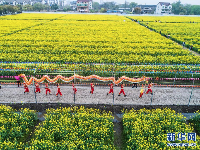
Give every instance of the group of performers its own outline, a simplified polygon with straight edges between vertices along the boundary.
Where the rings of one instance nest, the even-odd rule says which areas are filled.
[[[41,92],[40,87],[38,83],[35,83],[35,91],[33,92],[38,93],[39,92],[40,93]],[[46,96],[47,95],[49,91],[49,95],[51,95],[51,91],[49,87],[48,88],[48,83],[45,83]],[[57,92],[56,96],[60,95],[61,96],[62,96],[62,92],[61,94],[59,83],[57,85]],[[29,93],[29,89],[26,83],[24,83],[24,90],[25,88],[24,94],[27,93]],[[75,89],[73,84],[73,90],[76,91],[77,91],[76,88]]]
[[[121,89],[118,95],[119,97],[122,93],[123,94],[125,98],[127,95],[125,93],[124,88],[124,84],[121,84]],[[151,94],[153,94],[152,89],[153,84],[152,81],[149,85],[148,83],[148,89],[146,93],[147,95],[150,91]],[[143,83],[140,91],[140,95],[139,98],[142,98],[143,95],[145,90],[145,85],[144,87]],[[41,92],[40,87],[38,83],[35,83],[35,93]],[[45,83],[46,96],[47,95],[49,91],[49,95],[51,95],[51,91],[49,87],[48,88],[48,83]],[[110,90],[107,94],[107,95],[111,93],[113,95],[114,92],[113,89],[114,86],[112,82],[110,85]],[[60,95],[61,96],[62,96],[62,92],[61,94],[59,83],[57,85],[57,92],[56,96]],[[24,83],[24,90],[25,88],[24,94],[27,93],[29,93],[29,89],[26,83]],[[90,93],[93,94],[94,92],[94,85],[93,80],[90,85],[91,85],[91,89]],[[76,90],[75,86],[73,82],[72,85],[74,93],[75,95],[77,92],[77,88]],[[134,83],[132,88],[136,87],[137,89],[137,83]]]

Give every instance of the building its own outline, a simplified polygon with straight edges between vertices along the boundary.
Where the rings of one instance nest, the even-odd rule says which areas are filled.
[[[92,8],[92,0],[77,0],[77,11],[82,13],[86,13],[90,12],[90,11]]]
[[[166,2],[159,2],[157,5],[156,10],[156,14],[171,14],[172,10],[172,5],[170,3]]]
[[[139,6],[135,6],[141,8],[141,13],[144,14],[154,14],[156,9],[157,5],[137,5]]]
[[[71,0],[70,5],[71,10],[75,11],[77,8],[77,1],[72,1]]]
[[[119,8],[117,9],[121,11],[119,12],[123,12],[121,13],[132,10],[129,8]]]

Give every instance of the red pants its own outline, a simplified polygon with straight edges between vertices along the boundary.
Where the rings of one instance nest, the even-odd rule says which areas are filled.
[[[29,91],[28,87],[26,87],[24,92],[29,92]]]
[[[124,89],[121,89],[120,93],[119,91],[119,95],[122,93],[125,95]]]
[[[113,90],[114,89],[110,89],[109,93],[114,93]]]
[[[56,95],[57,97],[59,93],[60,95],[61,97],[62,95],[62,93],[61,93],[59,88]]]
[[[48,88],[46,88],[46,94],[47,96],[47,92],[51,93],[50,89]]]
[[[36,89],[35,93],[39,92],[40,94],[40,88],[36,88]]]
[[[152,89],[148,89],[146,93],[147,95],[150,91],[152,94]]]
[[[75,94],[77,91],[77,89],[75,88],[73,88]]]
[[[94,89],[94,88],[91,88],[91,92],[93,95]]]
[[[142,98],[143,94],[143,93],[144,92],[140,93],[140,98]]]

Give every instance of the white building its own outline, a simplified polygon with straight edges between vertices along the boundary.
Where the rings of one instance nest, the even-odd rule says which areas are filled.
[[[72,10],[76,10],[77,8],[77,1],[71,1],[70,4],[70,6]]]
[[[157,5],[156,10],[156,14],[171,14],[172,10],[172,5],[170,3],[166,2],[159,2]]]

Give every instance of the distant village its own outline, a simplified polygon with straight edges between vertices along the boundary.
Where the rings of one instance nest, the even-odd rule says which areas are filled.
[[[141,14],[171,14],[172,12],[172,6],[170,3],[166,2],[160,2],[156,5],[137,5],[137,3],[133,2],[130,3],[126,2],[123,4],[117,4],[114,2],[104,2],[106,3],[101,2],[100,5],[98,2],[94,2],[91,0],[79,0],[75,1],[63,0],[0,0],[0,6],[7,5],[17,6],[21,5],[22,7],[21,6],[22,11],[71,11],[83,13],[92,13],[96,12],[107,13],[120,13]]]

